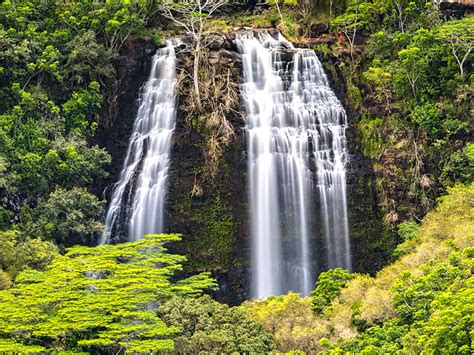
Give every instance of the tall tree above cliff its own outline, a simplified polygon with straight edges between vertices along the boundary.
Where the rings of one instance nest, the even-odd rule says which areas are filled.
[[[468,17],[459,21],[450,21],[445,23],[439,30],[441,38],[449,44],[451,51],[459,67],[461,78],[463,81],[464,77],[464,64],[468,58],[474,47],[474,17]]]
[[[178,26],[184,29],[187,33],[191,35],[194,40],[192,51],[194,56],[193,73],[193,78],[196,103],[199,111],[202,111],[202,106],[200,94],[198,72],[199,74],[199,55],[204,46],[203,42],[204,26],[205,22],[217,11],[229,2],[229,0],[185,0],[179,1],[165,0],[162,5],[162,11],[165,16]]]

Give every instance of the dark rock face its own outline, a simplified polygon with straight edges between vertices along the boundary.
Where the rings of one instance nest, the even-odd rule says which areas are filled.
[[[212,33],[208,35],[207,35],[204,42],[207,47],[211,50],[227,49],[231,49],[231,44],[226,35],[219,33]]]
[[[186,255],[188,259],[183,275],[187,275],[202,271],[210,271],[219,282],[219,290],[211,292],[214,298],[234,305],[240,303],[247,298],[250,283],[249,268],[251,241],[249,235],[247,189],[247,170],[245,125],[239,100],[225,116],[233,131],[229,141],[221,146],[221,151],[217,159],[215,172],[210,172],[209,163],[213,139],[221,124],[213,125],[207,124],[212,118],[211,112],[215,104],[205,100],[221,93],[212,92],[206,94],[207,82],[224,90],[230,85],[239,98],[239,88],[242,78],[242,60],[235,44],[235,35],[214,35],[207,38],[209,50],[202,60],[201,74],[205,109],[200,113],[193,109],[189,94],[192,90],[192,81],[187,73],[192,67],[192,59],[188,51],[177,51],[179,85],[177,123],[172,143],[169,185],[166,207],[166,231],[172,233],[182,233],[182,241],[169,246],[170,251]],[[107,181],[98,182],[98,190],[105,190],[107,197],[113,183],[117,181],[123,162],[137,109],[137,101],[140,87],[147,78],[150,60],[156,48],[148,41],[137,39],[130,42],[123,50],[124,58],[117,63],[119,79],[113,91],[98,139],[112,153],[113,161]],[[356,151],[355,134],[350,127],[347,134],[351,156],[347,172],[349,219],[355,272],[374,272],[387,261],[387,256],[380,242],[384,235],[375,187],[375,177],[369,161]],[[344,103],[345,90],[338,78],[329,75],[338,98]],[[282,50],[282,61],[291,61],[291,55]],[[348,119],[351,126],[354,115],[348,110]]]
[[[330,28],[330,24],[327,22],[320,22],[312,25],[311,26],[309,29],[309,37],[316,37],[328,32]]]
[[[438,5],[439,10],[443,13],[443,16],[447,19],[454,18],[459,19],[463,18],[467,14],[471,13],[474,9],[474,1],[470,0],[442,0],[440,1],[435,1]]]
[[[186,52],[177,54],[178,70],[183,78],[179,83],[178,110],[177,122],[171,152],[170,176],[166,210],[167,215],[166,222],[168,231],[183,234],[183,241],[172,246],[171,250],[188,256],[188,262],[185,266],[185,273],[194,273],[198,271],[211,271],[219,283],[219,290],[212,292],[214,298],[232,304],[239,304],[245,299],[248,283],[246,274],[249,251],[247,224],[246,165],[245,150],[244,122],[239,111],[238,92],[241,79],[241,58],[230,38],[226,36],[211,35],[207,40],[209,51],[202,57],[201,78],[203,113],[189,108],[192,103],[188,95],[193,85],[187,73],[192,71],[192,60]],[[209,166],[209,152],[212,148],[213,137],[218,136],[219,126],[222,122],[216,125],[209,124],[215,105],[225,105],[224,102],[212,102],[213,96],[219,96],[221,91],[226,90],[230,85],[238,100],[225,117],[234,130],[229,142],[222,146],[222,151],[218,158],[216,171],[213,175]],[[216,86],[218,92],[213,91]],[[221,101],[225,101],[224,94]],[[211,93],[206,93],[211,88]]]

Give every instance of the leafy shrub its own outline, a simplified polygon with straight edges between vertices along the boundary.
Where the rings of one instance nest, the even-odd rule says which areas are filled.
[[[44,270],[47,265],[58,255],[58,249],[51,241],[44,241],[38,238],[21,238],[19,231],[7,231],[5,232],[0,232],[0,270],[3,270],[3,280],[9,279],[13,282],[20,271],[27,269]],[[8,281],[4,281],[3,284],[8,286]]]
[[[78,242],[96,244],[97,236],[103,229],[103,224],[99,221],[103,214],[103,202],[98,200],[96,196],[91,194],[85,189],[76,187],[70,190],[58,188],[49,196],[48,200],[42,202],[33,210],[25,207],[22,212],[22,220],[21,229],[25,235],[32,236],[41,236],[46,239],[53,240],[57,243],[69,246],[79,243]]]
[[[195,299],[173,298],[159,307],[158,314],[168,326],[178,329],[177,333],[171,337],[175,342],[175,351],[182,353],[199,353],[203,351],[230,353],[234,352],[245,353],[262,353],[275,350],[275,346],[271,337],[260,324],[248,318],[244,311],[237,307],[231,308],[225,304],[221,304],[213,300],[208,296]]]
[[[316,283],[316,288],[311,293],[311,309],[317,314],[321,314],[340,293],[341,289],[345,287],[348,281],[353,277],[348,271],[338,268],[326,271],[320,274]]]
[[[474,182],[474,143],[467,144],[462,150],[453,153],[444,167],[440,179],[445,187],[453,186],[455,182],[458,182],[468,184]]]
[[[411,117],[412,121],[416,123],[420,127],[426,130],[432,139],[438,137],[441,131],[441,126],[440,113],[438,109],[435,105],[425,102],[420,105],[415,106],[412,112]]]
[[[253,319],[262,324],[265,329],[272,334],[274,340],[278,350],[282,352],[298,351],[307,352],[314,352],[320,350],[319,341],[325,334],[325,324],[318,321],[311,309],[311,302],[309,298],[301,298],[298,294],[290,293],[288,295],[267,297],[269,298],[259,301],[247,301],[241,306],[252,320]]]
[[[392,254],[392,256],[396,259],[404,255],[414,251],[419,242],[417,235],[419,229],[419,225],[415,222],[403,222],[398,227],[398,235],[402,238],[403,242],[398,245]]]

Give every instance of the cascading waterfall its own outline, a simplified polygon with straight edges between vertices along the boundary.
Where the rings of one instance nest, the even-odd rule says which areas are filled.
[[[153,58],[149,78],[142,89],[141,100],[131,136],[125,161],[118,182],[115,186],[105,220],[107,229],[102,236],[101,243],[107,243],[111,237],[122,232],[130,241],[135,241],[150,233],[159,233],[163,231],[164,202],[169,165],[169,157],[172,134],[175,126],[176,110],[175,106],[176,68],[176,58],[173,44],[169,41],[166,47],[158,50]]]
[[[248,138],[249,195],[252,240],[254,244],[252,250],[253,297],[260,298],[294,291],[307,295],[314,285],[314,232],[315,206],[314,191],[317,186],[321,208],[321,220],[328,267],[340,267],[351,270],[351,262],[347,214],[345,164],[347,154],[345,132],[347,121],[344,109],[331,89],[321,64],[313,50],[296,49],[280,35],[276,40],[266,31],[238,34],[237,39],[243,58],[244,82],[242,86],[242,94],[246,107],[246,118]]]

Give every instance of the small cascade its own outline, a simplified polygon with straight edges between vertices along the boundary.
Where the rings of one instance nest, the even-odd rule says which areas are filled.
[[[296,49],[280,35],[277,40],[265,32],[239,33],[237,39],[243,58],[244,82],[242,86],[242,96],[245,103],[248,140],[249,194],[251,234],[253,242],[252,253],[253,297],[260,298],[294,291],[307,295],[314,286],[315,263],[314,236],[318,231],[314,230],[315,220],[319,218],[323,231],[326,256],[325,266],[351,269],[350,248],[347,215],[345,166],[347,153],[345,133],[347,122],[344,109],[331,89],[321,64],[314,51],[306,49]],[[319,195],[321,216],[315,216],[316,200]]]
[[[176,74],[176,59],[174,45],[169,41],[166,47],[158,50],[153,58],[149,78],[143,87],[138,111],[135,121],[122,171],[118,182],[114,188],[110,204],[106,216],[105,223],[107,228],[100,240],[101,244],[109,242],[111,237],[123,235],[130,241],[135,241],[150,233],[159,233],[163,231],[164,204],[169,165],[169,157],[172,134],[175,126],[176,112],[175,102],[176,100],[175,91],[177,79]]]

